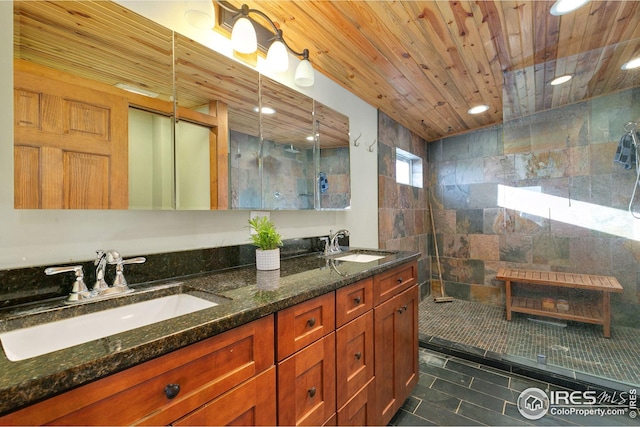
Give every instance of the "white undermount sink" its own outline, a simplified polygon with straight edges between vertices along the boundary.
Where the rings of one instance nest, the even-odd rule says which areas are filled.
[[[359,253],[353,253],[355,254],[350,254],[334,258],[335,260],[353,262],[366,263],[374,261],[381,259],[385,257],[385,255],[375,255]]]
[[[96,312],[79,316],[15,330],[0,334],[0,340],[7,358],[11,361],[20,361],[127,331],[219,305],[218,304],[192,295],[181,293]]]

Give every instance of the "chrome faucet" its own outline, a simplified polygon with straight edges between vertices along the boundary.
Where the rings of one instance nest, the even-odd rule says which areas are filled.
[[[74,272],[76,276],[76,280],[66,301],[69,303],[75,303],[133,291],[129,288],[123,273],[125,264],[130,264],[143,263],[147,260],[143,257],[140,257],[124,260],[118,251],[114,250],[97,250],[94,264],[96,267],[96,281],[91,291],[89,291],[83,280],[83,273],[82,266],[74,266],[52,267],[45,269],[45,274],[49,275],[67,272]],[[113,285],[110,288],[105,279],[105,274],[107,265],[116,265],[116,273]]]
[[[345,229],[341,229],[334,233],[330,229],[329,238],[328,253],[338,253],[342,251],[338,243],[338,237],[349,237],[349,231]]]

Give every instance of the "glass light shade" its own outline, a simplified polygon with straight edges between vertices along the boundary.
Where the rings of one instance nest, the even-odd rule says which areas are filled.
[[[215,11],[211,0],[194,0],[190,1],[187,1],[185,5],[185,12],[184,16],[187,22],[192,26],[198,29],[205,30],[209,30],[213,28],[215,24]]]
[[[272,70],[279,73],[287,70],[289,66],[289,58],[288,54],[287,49],[284,44],[279,40],[275,40],[271,45],[268,50],[266,59],[269,67]]]
[[[313,86],[314,82],[314,71],[312,66],[309,60],[303,59],[298,65],[295,72],[294,77],[295,84],[302,87],[308,87]]]
[[[254,53],[257,49],[257,38],[255,30],[249,19],[243,16],[238,19],[233,26],[231,38],[233,47],[234,50],[240,53],[247,54]]]

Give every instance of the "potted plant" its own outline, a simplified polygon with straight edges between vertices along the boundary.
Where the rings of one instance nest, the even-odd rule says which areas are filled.
[[[250,238],[253,245],[257,246],[256,253],[256,268],[259,270],[276,270],[280,268],[280,251],[279,247],[283,245],[281,236],[276,230],[275,225],[266,217],[260,216],[249,219],[249,228],[254,231]]]

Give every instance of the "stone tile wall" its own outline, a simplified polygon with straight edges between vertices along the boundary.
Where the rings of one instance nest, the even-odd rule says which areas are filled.
[[[614,94],[512,121],[493,127],[428,143],[430,199],[433,206],[440,252],[447,292],[456,298],[500,305],[504,304],[503,284],[495,279],[496,270],[502,266],[611,275],[615,275],[624,287],[624,293],[612,295],[612,315],[616,324],[634,326],[640,325],[639,291],[640,253],[640,233],[635,230],[640,224],[627,210],[636,177],[635,172],[613,162],[614,154],[627,122],[640,120],[640,89]],[[412,238],[425,244],[429,242],[426,224],[421,233],[401,232],[399,218],[421,212],[425,222],[428,214],[419,196],[411,200],[414,204],[409,208],[394,208],[402,190],[392,185],[388,162],[390,147],[380,154],[381,199],[380,204],[381,243],[393,245]],[[392,141],[400,141],[402,133],[386,120],[381,120],[380,141],[393,147]],[[526,190],[518,203],[505,189]],[[635,208],[640,218],[640,190]]]
[[[379,247],[383,249],[412,251],[421,253],[419,260],[419,284],[428,284],[429,274],[428,241],[431,235],[428,208],[428,167],[425,141],[417,136],[379,110],[378,123],[378,141],[379,209],[378,213],[379,227]],[[423,188],[413,187],[396,183],[395,154],[396,146],[423,159]],[[428,286],[421,286],[422,296],[429,292]]]

